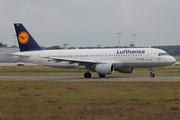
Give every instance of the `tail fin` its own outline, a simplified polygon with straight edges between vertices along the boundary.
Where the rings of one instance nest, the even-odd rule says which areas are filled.
[[[14,25],[18,41],[20,49],[21,52],[26,51],[32,51],[41,50],[45,50],[41,48],[36,42],[30,34],[26,29],[21,23],[15,23]]]

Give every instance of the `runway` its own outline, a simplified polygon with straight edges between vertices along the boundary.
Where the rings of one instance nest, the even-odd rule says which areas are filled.
[[[89,78],[85,78],[82,76],[0,76],[0,81],[60,81],[58,82],[63,81],[73,82],[78,81],[155,81],[153,82],[162,81],[180,81],[180,76],[156,76],[153,78],[148,77],[150,76],[108,76],[104,78],[100,78],[97,76],[96,76]]]

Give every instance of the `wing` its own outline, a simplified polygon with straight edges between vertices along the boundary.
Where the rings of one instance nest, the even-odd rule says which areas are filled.
[[[100,64],[105,62],[101,62],[93,60],[89,60],[77,59],[67,58],[63,58],[49,57],[43,57],[46,58],[51,59],[55,62],[59,62],[66,61],[70,63],[68,64],[78,63],[79,66],[85,66],[86,68],[90,68],[94,66],[96,64]]]

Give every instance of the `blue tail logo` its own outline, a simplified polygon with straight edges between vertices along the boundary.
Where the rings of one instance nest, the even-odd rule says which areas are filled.
[[[44,50],[44,49],[40,47],[34,39],[26,29],[21,23],[15,23],[14,25],[18,41],[19,47],[21,52],[28,51],[35,51]]]
[[[28,33],[24,32],[22,32],[18,35],[18,39],[21,44],[26,44],[28,42],[29,38],[29,37]]]

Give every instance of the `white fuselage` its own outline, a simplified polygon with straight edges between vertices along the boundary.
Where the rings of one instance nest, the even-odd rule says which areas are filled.
[[[78,65],[77,61],[72,63],[68,61],[58,60],[51,59],[53,58],[61,59],[66,59],[87,60],[91,60],[104,63],[111,63],[114,65],[114,69],[123,68],[144,68],[167,66],[172,64],[176,61],[173,57],[169,55],[164,51],[159,49],[149,48],[128,48],[124,49],[120,48],[117,48],[113,49],[91,49],[61,50],[45,50],[35,51],[23,52],[13,53],[12,56],[24,61],[30,62],[42,65],[47,66],[62,68],[82,68],[87,69],[84,67],[78,66]],[[24,57],[23,55],[28,55],[28,57]]]

